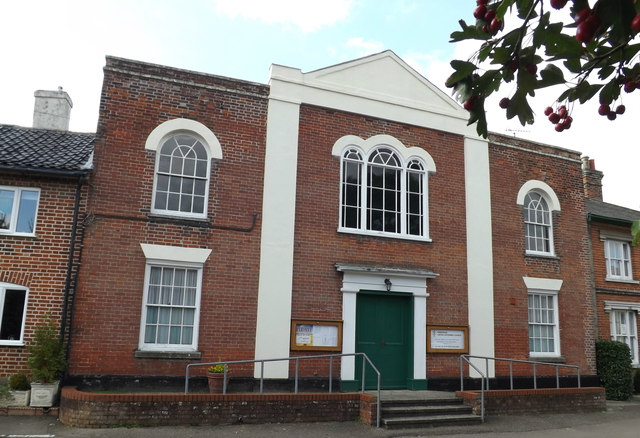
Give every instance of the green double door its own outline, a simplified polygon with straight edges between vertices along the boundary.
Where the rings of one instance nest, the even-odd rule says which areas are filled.
[[[408,379],[412,377],[413,355],[413,328],[412,295],[391,295],[376,293],[361,292],[357,294],[356,311],[356,352],[365,353],[371,360],[381,373],[381,387],[385,389],[393,389],[406,388]],[[377,385],[377,376],[368,364],[365,368],[365,385],[367,389],[374,389]],[[362,374],[362,363],[359,357],[356,361],[356,379],[361,382]]]

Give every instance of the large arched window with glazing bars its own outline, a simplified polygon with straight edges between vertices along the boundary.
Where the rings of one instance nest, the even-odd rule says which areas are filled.
[[[383,139],[378,136],[372,139],[387,140],[374,145],[369,141],[352,141],[341,150],[341,181],[339,230],[345,232],[355,232],[425,240],[429,239],[428,228],[428,173],[436,170],[430,157],[424,150],[416,148],[407,149],[395,139],[389,138]],[[418,155],[411,155],[419,151],[423,151]]]

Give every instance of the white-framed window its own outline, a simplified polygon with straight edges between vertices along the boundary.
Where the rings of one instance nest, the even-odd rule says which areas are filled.
[[[146,259],[147,257],[142,305],[139,349],[143,351],[180,351],[191,352],[197,350],[198,339],[203,266],[211,251],[204,249],[141,244]]]
[[[560,212],[560,203],[555,193],[551,187],[542,181],[530,180],[525,183],[519,190],[517,198],[517,204],[523,207],[524,224],[525,244],[526,254],[532,255],[551,256],[555,255],[553,235],[553,227],[552,212],[556,211]]]
[[[529,347],[531,356],[555,356],[559,355],[559,340],[557,295],[553,294],[529,291],[528,295]]]
[[[560,341],[558,295],[562,285],[563,280],[545,278],[523,277],[527,289],[528,297],[528,309],[529,355],[532,357],[559,357],[561,353],[560,348]]]
[[[639,364],[638,353],[637,323],[636,318],[636,311],[632,310],[610,310],[610,326],[611,340],[625,343],[629,346],[631,355],[632,362],[635,366]]]
[[[211,167],[211,159],[222,159],[222,152],[220,144],[215,135],[204,125],[196,121],[185,119],[173,119],[162,124],[155,128],[146,140],[145,149],[154,150],[156,154],[152,200],[151,213],[155,214],[198,219],[206,219],[208,204]]]
[[[0,282],[0,345],[24,345],[24,329],[26,316],[28,293],[28,289],[18,285]]]
[[[544,197],[539,193],[531,191],[525,196],[524,209],[524,214],[526,246],[526,251],[531,253],[552,254],[552,237],[553,233],[552,229],[551,214],[548,204]]]
[[[604,246],[606,269],[606,278],[613,280],[633,280],[631,265],[630,246],[629,242],[614,240],[604,240]]]
[[[40,191],[38,188],[25,188],[4,186],[0,186],[0,234],[8,234],[30,236],[35,235],[36,223]]]
[[[355,136],[347,136],[334,144],[333,155],[340,153],[341,165],[339,231],[343,232],[378,235],[423,240],[429,240],[428,225],[428,173],[436,170],[430,155],[420,148],[407,148],[394,138],[387,136],[377,136],[365,141]]]

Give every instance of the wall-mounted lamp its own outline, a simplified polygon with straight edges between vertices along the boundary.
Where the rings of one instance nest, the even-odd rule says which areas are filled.
[[[391,283],[390,279],[386,278],[384,281],[384,282],[386,286],[386,290],[389,291],[390,291],[392,286],[392,281]]]

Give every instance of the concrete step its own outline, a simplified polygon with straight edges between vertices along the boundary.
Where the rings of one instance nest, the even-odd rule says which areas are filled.
[[[382,418],[381,422],[382,426],[388,429],[417,428],[434,426],[457,425],[465,424],[463,425],[477,424],[481,423],[481,417],[473,414],[462,414],[458,415],[446,415],[424,416],[418,416],[391,418]]]
[[[420,405],[388,406],[384,404],[381,407],[381,418],[391,418],[402,417],[419,416],[423,417],[430,416],[449,415],[468,414],[472,413],[471,407],[460,404],[438,405]]]

